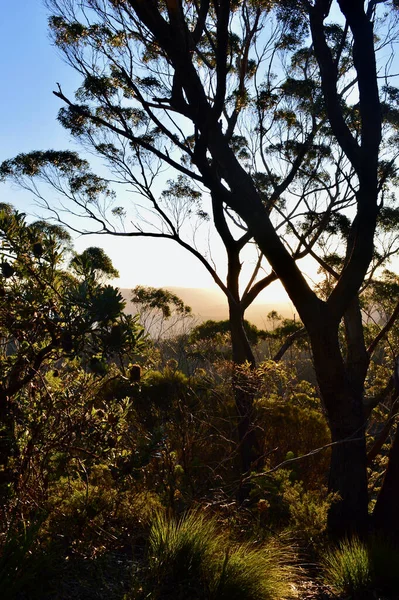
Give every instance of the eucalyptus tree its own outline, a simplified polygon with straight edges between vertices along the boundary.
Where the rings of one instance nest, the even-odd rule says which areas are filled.
[[[188,328],[192,320],[192,311],[191,307],[185,304],[181,298],[172,292],[166,289],[138,285],[132,291],[131,300],[138,315],[142,325],[153,341],[159,342],[163,339],[176,335],[184,333],[188,321]]]
[[[164,183],[163,169],[167,166],[173,174],[165,197],[175,208],[182,187],[187,186],[183,195],[193,198],[193,189],[209,196],[210,211],[198,207],[199,218],[212,211],[213,222],[226,247],[229,265],[240,271],[239,253],[248,241],[253,240],[270,268],[267,277],[251,281],[255,290],[270,279],[279,278],[296,308],[309,336],[319,388],[326,410],[333,441],[329,484],[341,499],[331,507],[329,522],[333,531],[364,530],[368,522],[364,386],[370,359],[364,340],[359,295],[373,265],[377,223],[397,218],[390,187],[395,178],[397,156],[398,92],[389,78],[390,58],[382,67],[384,87],[379,86],[375,51],[395,43],[396,2],[388,1],[339,0],[334,12],[331,0],[163,0],[90,0],[85,4],[71,0],[50,0],[50,24],[56,44],[84,80],[74,99],[67,96],[60,85],[55,93],[64,103],[59,120],[86,144],[108,160],[115,174],[130,182],[161,218],[166,230],[148,232],[155,237],[179,238],[179,230],[162,207],[162,194],[154,193],[157,178]],[[37,174],[59,187],[84,213],[100,224],[100,231],[123,235],[147,235],[143,229],[117,232],[105,219],[105,204],[111,193],[102,179],[92,175],[77,156],[68,165],[62,154],[34,153],[3,164],[3,174],[20,178]],[[297,260],[308,254],[331,276],[329,290],[314,290]],[[243,307],[235,276],[226,287],[232,321],[236,307]],[[127,228],[128,220],[123,207],[115,206],[112,214]],[[331,236],[340,243],[338,260],[333,260],[328,240]],[[339,345],[339,328],[344,320],[346,346]],[[384,21],[384,38],[376,34],[380,21]]]
[[[72,104],[60,90],[56,93],[67,102],[67,108],[60,111],[60,120],[73,134],[103,157],[111,168],[113,183],[126,184],[136,195],[132,219],[128,201],[123,205],[108,207],[113,195],[106,182],[91,173],[86,162],[70,153],[38,152],[20,156],[3,165],[3,174],[11,174],[23,185],[27,185],[61,219],[65,218],[53,205],[49,206],[38,187],[26,183],[25,176],[34,176],[47,182],[72,201],[67,208],[77,216],[90,217],[98,227],[97,232],[119,236],[164,238],[175,241],[197,258],[225,294],[228,301],[233,363],[255,365],[255,358],[244,327],[245,312],[261,291],[277,279],[276,271],[267,266],[244,220],[225,201],[221,173],[218,186],[209,187],[206,176],[199,172],[195,157],[200,147],[195,129],[188,129],[188,120],[165,100],[173,87],[172,74],[164,74],[162,60],[152,53],[152,41],[145,49],[142,62],[133,44],[125,14],[105,4],[91,4],[87,16],[104,20],[81,32],[74,3],[61,3],[52,6],[59,13],[50,19],[56,42],[85,79]],[[353,193],[349,184],[352,176],[347,170],[342,151],[335,156],[335,176],[329,177],[326,170],[331,159],[326,129],[319,135],[326,116],[315,118],[320,102],[315,61],[310,49],[297,49],[287,65],[284,59],[290,42],[276,21],[268,27],[261,9],[244,4],[241,12],[238,5],[232,8],[237,33],[230,27],[228,51],[230,89],[218,127],[224,128],[229,147],[252,175],[259,196],[287,243],[290,237],[290,253],[295,261],[313,253],[325,224],[333,219],[336,211],[353,203]],[[239,437],[243,471],[250,470],[256,441],[251,426],[252,397],[245,382],[236,380],[238,370],[233,377],[239,419]],[[211,11],[193,60],[197,68],[212,74],[215,64],[214,15]],[[206,224],[210,221],[220,237],[226,253],[226,278],[221,276],[203,241],[207,239]],[[250,247],[254,250],[250,258],[254,265],[243,284],[243,265]],[[307,220],[306,235],[295,227],[295,219],[306,213],[314,215]],[[105,71],[98,77],[100,65],[96,60],[104,61]],[[338,40],[336,28],[331,27],[330,38]],[[195,234],[187,237],[187,229]]]

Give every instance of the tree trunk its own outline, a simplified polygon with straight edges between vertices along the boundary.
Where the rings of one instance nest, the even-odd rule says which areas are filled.
[[[363,417],[358,418],[354,415],[343,415],[334,421],[330,420],[330,424],[333,442],[338,442],[332,449],[329,482],[329,492],[338,492],[339,500],[333,503],[328,514],[328,527],[330,534],[334,537],[340,537],[354,533],[363,536],[367,532],[368,524],[367,458]],[[349,405],[356,405],[348,394],[347,399]],[[347,443],[340,443],[346,439]]]
[[[397,426],[393,443],[389,453],[389,458],[388,465],[382,485],[373,514],[373,528],[387,538],[399,543],[399,511],[398,507],[399,491],[399,426]]]
[[[350,379],[341,354],[338,338],[338,324],[330,323],[325,318],[324,325],[310,335],[311,339],[316,373],[331,432],[333,442],[329,480],[329,491],[338,494],[337,501],[333,502],[328,515],[328,527],[332,536],[337,537],[354,533],[361,535],[366,532],[368,525],[367,457],[365,438],[365,420],[363,412],[362,395]]]
[[[247,363],[250,368],[255,367],[255,359],[245,331],[244,326],[242,310],[235,303],[229,302],[229,316],[233,355],[233,386],[238,418],[238,430],[239,449],[241,464],[241,471],[243,475],[247,474],[250,470],[251,466],[258,457],[256,435],[253,425],[253,387],[252,382],[248,380],[247,374],[240,369],[241,366]],[[244,485],[240,487],[238,495],[240,503],[247,498],[249,487]]]
[[[15,426],[11,403],[7,395],[0,392],[0,506],[4,506],[10,495],[11,487],[15,480],[15,475],[14,471],[10,465],[10,459],[17,454],[17,445],[15,437]]]

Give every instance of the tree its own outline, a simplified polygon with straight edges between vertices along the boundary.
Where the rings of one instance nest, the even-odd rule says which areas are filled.
[[[86,8],[72,1],[53,0],[48,3],[53,12],[50,22],[57,45],[84,79],[75,101],[67,97],[60,87],[55,93],[66,104],[60,113],[60,121],[109,160],[115,171],[130,169],[131,180],[147,194],[163,163],[209,192],[215,224],[219,216],[230,263],[240,269],[236,251],[243,239],[253,239],[271,268],[270,277],[279,279],[293,302],[309,336],[318,383],[327,414],[333,440],[329,488],[342,499],[332,505],[329,518],[330,528],[337,533],[366,530],[368,520],[364,393],[364,383],[370,359],[364,340],[359,296],[373,260],[377,224],[389,214],[397,221],[397,213],[390,194],[397,156],[398,92],[390,83],[387,64],[385,86],[379,89],[375,49],[394,42],[394,25],[379,42],[376,33],[381,10],[396,19],[396,2],[338,0],[341,24],[332,23],[330,0],[238,1],[194,1],[91,0]],[[48,167],[69,176],[66,193],[106,231],[103,206],[110,194],[103,180],[88,173],[76,156],[49,152],[21,156],[3,165],[2,173],[20,177],[40,174],[48,179]],[[305,253],[313,257],[332,277],[327,294],[314,291],[296,261]],[[326,240],[330,235],[342,244],[341,259],[332,266]],[[225,230],[225,214],[229,214],[239,230],[245,229],[239,242]],[[345,323],[346,346],[340,346],[340,321]],[[272,28],[275,14],[283,25],[282,32]],[[113,214],[124,219],[123,210],[117,207]],[[153,207],[158,202],[152,193]]]
[[[142,346],[143,331],[136,319],[123,313],[125,303],[118,290],[109,285],[99,283],[102,277],[117,273],[109,259],[100,248],[91,248],[72,258],[66,271],[71,242],[69,234],[60,227],[39,221],[28,224],[25,215],[2,203],[0,207],[0,258],[1,262],[0,293],[2,299],[0,311],[0,443],[1,493],[4,501],[14,475],[9,461],[17,451],[14,430],[19,414],[18,394],[28,386],[34,386],[48,367],[66,359],[75,359],[86,369],[101,377],[105,375],[112,361],[119,363],[123,369],[126,358]]]
[[[140,319],[141,324],[154,340],[160,341],[164,336],[175,335],[182,332],[184,328],[184,320],[191,317],[192,308],[187,305],[175,294],[166,289],[147,286],[136,286],[132,291],[131,300]]]
[[[168,89],[152,77],[131,78],[127,88],[126,82],[113,79],[97,78],[92,60],[87,60],[84,52],[76,52],[78,40],[73,5],[64,6],[65,20],[55,17],[52,21],[57,42],[66,53],[68,59],[86,78],[77,98],[99,102],[110,118],[115,119],[122,127],[110,131],[84,126],[85,112],[80,109],[78,120],[73,119],[71,111],[61,111],[60,120],[68,127],[73,120],[72,132],[90,143],[108,162],[119,183],[127,183],[147,202],[149,215],[127,232],[127,212],[124,206],[114,207],[111,212],[116,221],[122,220],[122,229],[116,228],[105,208],[111,194],[102,180],[89,172],[87,163],[71,153],[37,152],[20,156],[12,163],[4,164],[4,173],[10,172],[23,184],[24,175],[38,175],[74,201],[81,214],[90,216],[100,227],[99,232],[115,235],[160,237],[173,240],[190,252],[205,266],[228,300],[233,363],[238,366],[247,362],[254,367],[255,359],[244,325],[244,313],[260,292],[278,278],[272,269],[266,276],[262,275],[263,254],[258,252],[253,269],[245,285],[241,284],[243,255],[254,243],[245,223],[223,200],[223,190],[209,190],[204,195],[204,180],[193,171],[193,153],[195,134],[188,135],[173,149],[177,136],[182,133],[169,111],[171,130],[161,128],[153,110],[152,94]],[[247,60],[252,46],[256,45],[257,28],[262,26],[261,11],[248,10],[248,19],[241,25],[241,37],[236,36],[229,48],[230,69],[236,79],[239,90],[229,124],[226,139],[239,158],[254,174],[257,189],[263,199],[269,194],[268,209],[279,219],[275,229],[280,230],[292,222],[314,191],[308,186],[315,176],[316,164],[320,171],[317,178],[319,189],[325,187],[330,199],[322,223],[334,213],[337,195],[331,192],[346,180],[338,173],[334,183],[323,181],[323,162],[328,156],[325,144],[312,144],[320,124],[311,117],[319,100],[305,80],[315,70],[308,52],[299,52],[278,83],[273,83],[274,76],[271,69],[281,33],[277,25],[260,48],[258,61]],[[255,437],[251,425],[252,396],[245,392],[249,387],[236,377],[242,377],[242,370],[234,371],[236,403],[240,417],[239,436],[244,474],[250,469],[254,454]],[[196,233],[210,217],[224,245],[227,257],[226,282],[219,275],[211,258],[198,248],[196,236],[189,244],[184,235],[186,220],[195,218],[193,228]],[[323,228],[317,218],[308,222],[307,233],[311,241],[304,245],[302,235],[297,235],[292,253],[296,261],[307,255],[316,243]],[[246,131],[239,118],[247,106],[245,84],[252,81],[254,85],[256,117],[253,127]],[[139,139],[128,127],[126,107],[114,100],[119,91],[131,100],[135,95],[139,98],[138,107],[133,109],[135,124],[140,130]],[[294,210],[283,211],[286,192],[294,177],[298,180],[295,192],[299,199]],[[202,51],[195,59],[200,68],[206,50],[209,60],[215,49],[209,31],[201,41]],[[176,179],[168,180],[162,194],[157,193],[157,185],[165,185],[162,160],[178,171]],[[152,146],[167,143],[167,151],[156,150],[155,160],[149,158],[148,141]],[[103,33],[112,46],[122,47],[118,36],[113,39],[111,29],[104,28]],[[266,142],[277,163],[268,165],[263,147]],[[265,110],[267,106],[275,111],[266,127]],[[264,56],[271,52],[270,66],[265,77]],[[180,162],[171,159],[169,152],[182,151]],[[99,30],[94,26],[94,44],[97,49]],[[69,17],[73,22],[71,31],[64,29]],[[315,147],[322,150],[315,161]],[[338,170],[340,174],[342,157],[338,156]],[[64,188],[60,180],[60,174],[66,179]],[[258,161],[266,169],[265,174],[259,168]],[[339,197],[341,209],[346,200]],[[154,116],[156,127],[150,129]],[[37,187],[32,190],[41,198]],[[295,112],[301,115],[301,119],[295,119]],[[351,203],[351,190],[346,203]],[[62,5],[57,5],[57,10],[63,11]],[[161,102],[159,106],[164,110],[166,106]],[[305,152],[312,149],[309,158]]]

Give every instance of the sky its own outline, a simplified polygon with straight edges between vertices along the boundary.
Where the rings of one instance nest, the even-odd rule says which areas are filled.
[[[71,149],[79,151],[79,146],[57,121],[57,114],[62,102],[51,93],[56,87],[57,82],[61,83],[64,92],[71,95],[80,83],[79,77],[63,60],[59,52],[51,43],[47,29],[47,12],[41,0],[14,0],[3,4],[0,26],[0,46],[1,66],[3,84],[0,96],[0,162],[22,152],[50,149]],[[81,236],[75,238],[75,250],[82,251],[85,247],[95,245],[103,247],[120,273],[120,278],[112,282],[122,288],[130,288],[136,285],[175,286],[194,288],[214,288],[215,284],[205,268],[194,258],[172,241],[164,240],[114,238],[106,236]],[[31,193],[9,184],[0,184],[1,200],[30,215],[42,215]],[[274,284],[272,288],[259,297],[259,302],[284,302],[288,298],[280,285]],[[224,249],[220,248],[216,252],[215,261],[224,265]]]
[[[62,59],[59,52],[51,44],[47,30],[47,14],[41,0],[16,0],[7,3],[2,12],[0,27],[0,50],[3,85],[0,97],[0,162],[19,153],[35,150],[72,148],[79,151],[78,146],[56,120],[61,101],[52,94],[57,82],[61,83],[64,91],[72,93],[79,86],[79,78]],[[104,236],[76,238],[75,247],[78,252],[91,245],[102,246],[112,259],[121,276],[116,283],[121,287],[132,287],[139,284],[158,286],[212,287],[213,282],[205,270],[192,258],[170,241],[132,240],[115,239]],[[2,200],[29,214],[38,214],[38,208],[30,194],[14,186],[2,185],[1,190]]]

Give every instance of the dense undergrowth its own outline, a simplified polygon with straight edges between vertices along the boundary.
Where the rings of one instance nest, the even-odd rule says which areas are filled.
[[[326,495],[328,447],[314,455],[313,449],[329,445],[328,431],[315,389],[288,366],[266,362],[247,377],[255,379],[257,392],[254,408],[254,422],[262,448],[262,457],[248,478],[248,499],[239,507],[236,494],[242,484],[236,437],[236,419],[230,381],[226,376],[229,366],[225,359],[211,371],[200,367],[191,375],[184,374],[172,360],[160,370],[146,364],[150,359],[143,354],[140,380],[132,382],[114,367],[101,379],[72,363],[59,364],[56,375],[48,368],[33,394],[41,402],[33,402],[31,389],[20,400],[21,415],[14,429],[19,448],[12,459],[12,470],[19,475],[9,487],[2,519],[0,581],[3,598],[39,599],[52,598],[110,598],[131,600],[170,598],[216,600],[240,598],[274,600],[300,596],[301,584],[311,577],[319,582],[320,588],[337,597],[361,598],[367,589],[380,589],[389,594],[396,587],[397,555],[381,543],[367,548],[355,540],[326,550],[326,514],[333,497]]]
[[[133,600],[178,598],[189,600],[276,600],[303,596],[302,591],[312,579],[320,593],[359,599],[374,590],[396,597],[399,550],[387,542],[348,540],[336,546],[326,536],[327,512],[336,497],[327,493],[330,434],[315,383],[307,340],[299,337],[282,362],[272,360],[288,329],[299,325],[272,314],[277,326],[263,333],[251,326],[258,367],[232,365],[229,335],[225,325],[211,324],[151,342],[136,319],[124,314],[125,302],[117,290],[101,282],[103,278],[116,275],[108,258],[95,247],[72,257],[68,273],[64,268],[69,239],[63,231],[41,222],[28,226],[23,216],[4,204],[0,216],[8,262],[3,261],[0,294],[7,301],[0,304],[0,586],[2,599],[39,600]],[[381,405],[374,411],[369,430],[371,508],[378,491],[387,459],[390,437],[381,438],[387,418],[391,420],[395,406]],[[241,393],[251,400],[247,434],[253,436],[251,468],[243,473],[237,396]],[[383,355],[370,366],[367,392],[376,396],[386,386],[390,373]]]

